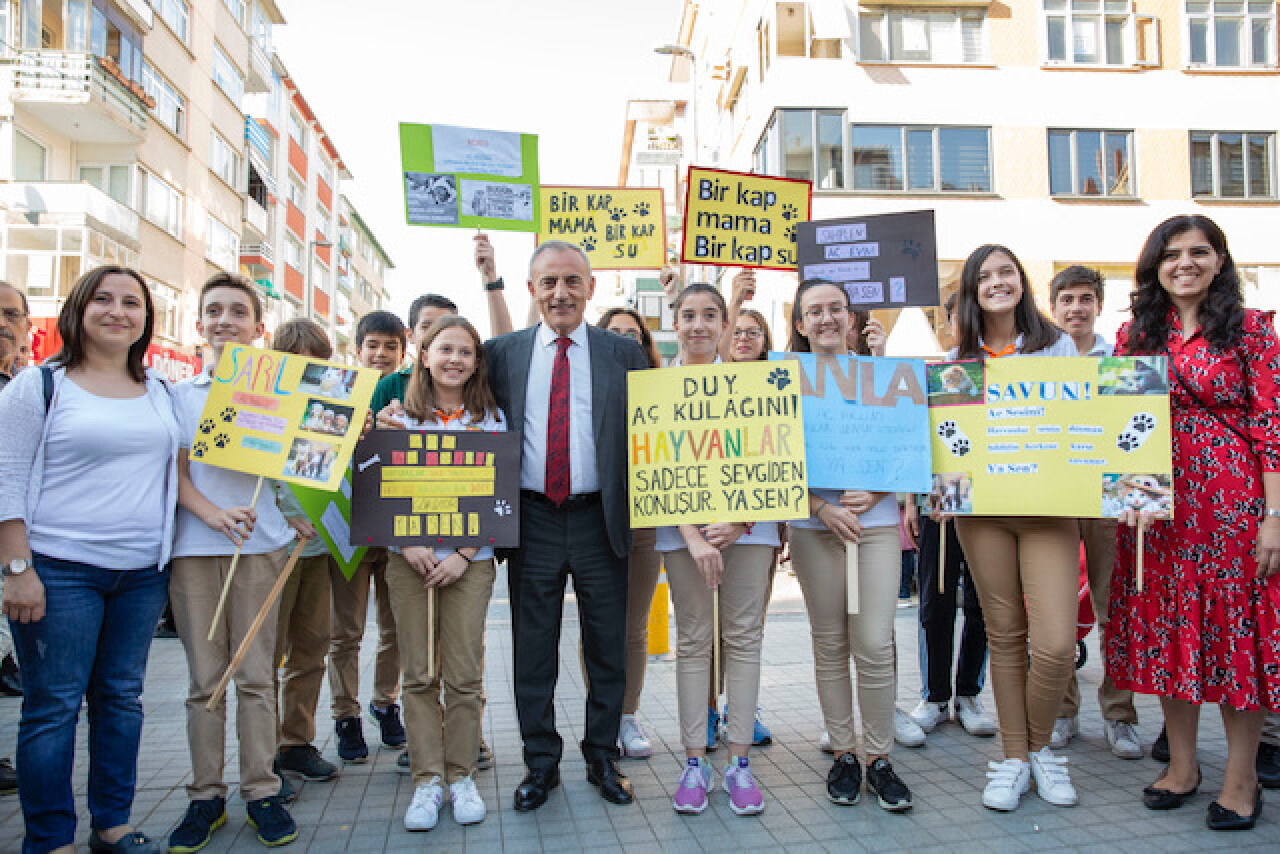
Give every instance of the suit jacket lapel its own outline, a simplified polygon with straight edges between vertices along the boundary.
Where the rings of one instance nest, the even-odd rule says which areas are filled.
[[[597,439],[597,447],[599,447],[598,437],[603,435],[604,414],[606,409],[610,382],[617,380],[607,369],[612,361],[609,342],[605,334],[600,332],[594,327],[588,326],[588,337],[590,348],[592,383],[593,434]]]
[[[536,326],[529,329],[527,334],[515,342],[508,364],[508,378],[512,411],[508,415],[511,429],[519,431],[523,430],[528,378],[530,372],[532,351],[537,339]]]

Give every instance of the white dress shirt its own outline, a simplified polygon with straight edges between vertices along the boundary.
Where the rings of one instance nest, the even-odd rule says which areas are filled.
[[[557,351],[558,334],[544,323],[540,323],[536,331],[526,388],[521,473],[521,488],[545,494],[548,419],[552,374]],[[591,363],[587,327],[585,320],[568,336],[572,342],[567,350],[570,372],[570,411],[569,415],[570,493],[576,495],[600,491],[593,427]]]

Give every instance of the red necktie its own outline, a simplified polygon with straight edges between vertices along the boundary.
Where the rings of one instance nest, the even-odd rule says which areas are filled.
[[[545,493],[550,500],[558,506],[568,498],[570,491],[569,412],[570,388],[570,367],[567,350],[572,342],[569,337],[559,337],[552,375],[548,414]]]

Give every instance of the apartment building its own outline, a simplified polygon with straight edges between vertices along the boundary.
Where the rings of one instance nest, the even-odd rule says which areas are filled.
[[[389,304],[390,296],[385,283],[387,271],[394,268],[394,264],[350,200],[344,194],[339,197],[339,252],[337,262],[337,287],[334,304],[334,326],[339,352],[353,360],[356,354],[354,338],[355,326],[361,316],[371,311],[380,309]]]
[[[1197,211],[1222,225],[1245,275],[1247,301],[1261,307],[1280,308],[1280,199],[1277,195],[1276,133],[1280,125],[1277,0],[808,0],[686,0],[669,73],[693,103],[678,125],[682,138],[700,140],[696,155],[687,144],[683,162],[811,180],[814,219],[929,208],[936,211],[940,273],[945,287],[955,284],[963,258],[980,243],[1003,242],[1019,254],[1042,297],[1054,272],[1074,262],[1098,266],[1109,276],[1108,295],[1100,328],[1110,334],[1122,319],[1139,245],[1156,223],[1174,214]],[[761,300],[773,306],[776,325],[795,277],[772,273],[763,277]]]

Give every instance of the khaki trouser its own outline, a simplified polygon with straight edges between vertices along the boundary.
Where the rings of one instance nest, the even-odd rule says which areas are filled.
[[[427,593],[422,579],[400,554],[391,552],[388,557],[386,578],[395,617],[403,671],[403,716],[407,734],[410,765],[415,784],[430,782],[434,776],[449,784],[474,773],[480,743],[481,691],[483,681],[485,620],[496,574],[493,560],[474,561],[454,584],[436,589],[435,607],[436,639],[434,675],[429,676],[427,606]],[[441,681],[444,685],[444,705],[441,701]]]
[[[719,604],[721,655],[725,663],[729,718],[727,723],[730,744],[751,745],[760,683],[760,665],[765,603],[776,549],[766,545],[731,545],[722,551],[725,567],[720,587]],[[712,668],[713,596],[686,548],[663,554],[674,605],[677,628],[677,690],[682,744],[687,749],[706,749],[706,703]]]
[[[301,558],[281,594],[274,662],[283,668],[283,676],[279,678],[279,747],[309,745],[315,738],[315,720],[321,684],[325,671],[325,656],[330,640],[330,571],[337,566],[329,554]]]
[[[1107,624],[1111,577],[1115,559],[1117,521],[1110,519],[1080,519],[1080,536],[1085,546],[1087,575],[1090,588],[1090,597],[1098,629],[1099,648],[1105,658]],[[1137,718],[1132,691],[1117,688],[1106,670],[1104,660],[1104,674],[1098,689],[1099,706],[1104,720],[1137,724]],[[1079,712],[1081,698],[1076,674],[1073,669],[1058,717],[1076,717]]]
[[[896,656],[893,633],[901,571],[901,544],[896,525],[865,528],[858,546],[858,578],[859,614],[847,614],[847,572],[845,544],[827,529],[791,528],[790,535],[792,562],[805,599],[811,628],[815,676],[819,699],[832,747],[837,753],[856,750],[856,734],[853,710],[854,693],[849,664],[851,656],[856,670],[858,706],[863,723],[866,754],[873,756],[888,755],[894,739],[893,720],[896,696]]]
[[[349,582],[335,563],[329,568],[332,594],[332,616],[328,671],[334,720],[360,716],[361,710],[359,695],[359,652],[366,625],[370,584],[372,579],[377,611],[378,642],[375,664],[373,703],[382,709],[399,700],[400,654],[396,638],[396,626],[385,578],[387,550],[369,549]]]
[[[189,688],[186,704],[188,737],[193,780],[187,788],[189,798],[196,801],[226,795],[227,788],[223,781],[226,709],[225,696],[212,712],[204,708],[283,567],[286,557],[286,549],[263,555],[242,555],[213,643],[206,640],[231,561],[230,556],[176,558],[172,564],[170,599],[178,632],[185,649],[189,673]],[[273,654],[277,629],[275,608],[271,611],[234,677],[237,702],[236,728],[239,746],[240,790],[243,798],[250,801],[278,794],[280,782],[271,769],[276,753],[276,703]]]
[[[656,529],[637,529],[632,532],[632,545],[629,560],[627,615],[626,681],[622,710],[623,714],[633,714],[638,710],[646,673],[648,657],[648,626],[650,612],[662,565],[662,556],[655,551]]]
[[[1076,519],[1043,517],[957,517],[954,523],[981,601],[989,643],[990,672],[1005,757],[1022,759],[1048,745],[1056,717],[1074,666],[1075,632],[1077,612],[1079,528]],[[1029,640],[1030,668],[1027,663]]]

